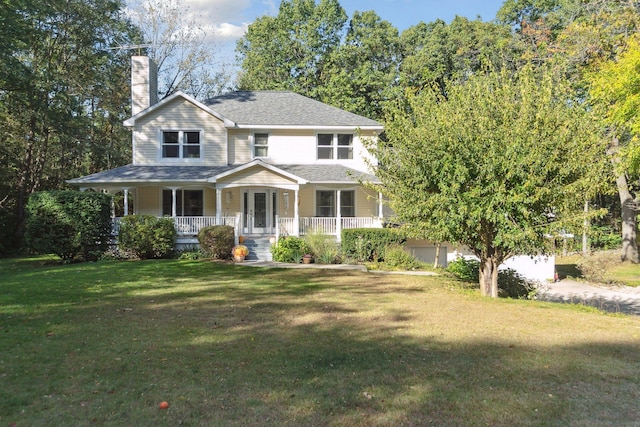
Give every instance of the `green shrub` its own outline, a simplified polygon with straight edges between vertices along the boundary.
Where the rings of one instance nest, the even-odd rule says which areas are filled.
[[[453,261],[449,263],[445,270],[453,274],[458,278],[463,281],[471,283],[479,283],[479,268],[480,262],[474,259],[466,259],[462,257],[458,257]]]
[[[323,264],[333,264],[339,262],[340,248],[334,236],[323,234],[321,231],[317,230],[304,236],[307,243],[311,254],[315,256],[316,262]]]
[[[589,234],[590,246],[592,250],[606,250],[619,249],[622,244],[622,237],[620,232],[615,232],[611,227],[601,226],[592,226]]]
[[[531,298],[535,295],[536,285],[522,276],[513,269],[507,268],[498,271],[498,288],[499,296],[510,298]],[[479,270],[480,262],[474,259],[467,259],[460,257],[449,263],[446,270],[465,282],[474,283],[479,283]]]
[[[203,250],[209,254],[215,259],[221,259],[225,260],[231,258],[231,252],[235,242],[235,235],[233,226],[223,225],[215,225],[200,229],[198,236],[198,240]]]
[[[419,263],[411,252],[405,246],[398,244],[393,244],[385,247],[385,264],[390,267],[408,270],[419,266]]]
[[[528,280],[511,268],[506,268],[508,269],[499,270],[498,277],[498,286],[499,296],[508,298],[521,299],[530,299],[534,297],[537,288],[535,284]]]
[[[118,239],[121,250],[125,252],[129,251],[137,257],[141,259],[156,258],[167,258],[172,255],[177,235],[172,218],[158,218],[148,215],[130,215],[121,219],[120,228]]]
[[[5,256],[12,252],[16,251],[17,247],[15,247],[22,242],[16,242],[14,236],[17,223],[17,217],[13,208],[13,206],[9,207],[5,206],[0,208],[0,257]]]
[[[96,260],[107,248],[111,230],[111,196],[102,193],[71,191],[44,191],[31,194],[26,207],[26,217],[25,240],[29,248],[39,253],[54,253],[67,262],[78,257],[84,260]]]
[[[303,254],[311,253],[309,246],[304,239],[294,236],[287,236],[279,239],[277,243],[271,246],[270,250],[274,261],[280,262],[297,263],[301,262]]]
[[[363,228],[359,229],[343,229],[341,234],[342,240],[342,252],[345,256],[353,258],[360,262],[371,261],[383,261],[385,257],[384,252],[386,247],[393,244],[403,244],[406,240],[406,236],[401,230],[390,228],[383,228],[379,229],[373,228]]]

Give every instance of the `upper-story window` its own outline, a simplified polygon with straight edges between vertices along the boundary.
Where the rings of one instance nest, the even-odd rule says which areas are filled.
[[[339,160],[353,159],[353,134],[317,134],[317,159],[337,159]]]
[[[254,136],[254,158],[263,158],[268,156],[268,134],[264,133],[255,133]]]
[[[162,136],[162,158],[173,158],[196,159],[201,158],[201,150],[200,131],[163,131]]]

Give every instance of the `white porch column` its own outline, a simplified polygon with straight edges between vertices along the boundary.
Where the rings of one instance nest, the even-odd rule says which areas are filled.
[[[378,216],[381,220],[383,217],[383,196],[381,192],[379,192],[378,195]]]
[[[336,193],[336,238],[338,242],[341,240],[341,230],[342,226],[341,219],[341,190],[337,190]]]
[[[128,216],[129,215],[128,196],[129,192],[129,188],[123,188],[124,200],[124,216]]]
[[[172,194],[172,216],[173,218],[177,217],[177,188],[171,188]]]
[[[110,214],[112,219],[115,218],[115,202],[114,197],[111,197],[110,206]],[[103,192],[106,194],[110,194],[112,193],[108,190],[104,189]]]
[[[222,213],[221,209],[222,203],[222,190],[218,188],[216,188],[216,224],[219,225],[222,223]]]
[[[294,194],[294,216],[295,232],[295,236],[300,236],[300,232],[299,213],[299,189],[295,189]]]

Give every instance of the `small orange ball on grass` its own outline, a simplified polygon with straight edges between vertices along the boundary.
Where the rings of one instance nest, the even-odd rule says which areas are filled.
[[[160,402],[159,407],[161,409],[168,409],[169,407],[169,403],[165,401],[161,401],[163,402]]]

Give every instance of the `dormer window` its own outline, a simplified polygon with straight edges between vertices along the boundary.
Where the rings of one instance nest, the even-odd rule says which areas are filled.
[[[254,136],[254,158],[264,158],[268,157],[268,134],[264,133],[255,133]]]
[[[194,159],[201,159],[201,152],[200,131],[162,131],[162,158],[167,159],[173,158]]]
[[[322,160],[323,159],[332,160],[336,159],[341,160],[353,159],[353,134],[317,134],[317,158]]]

